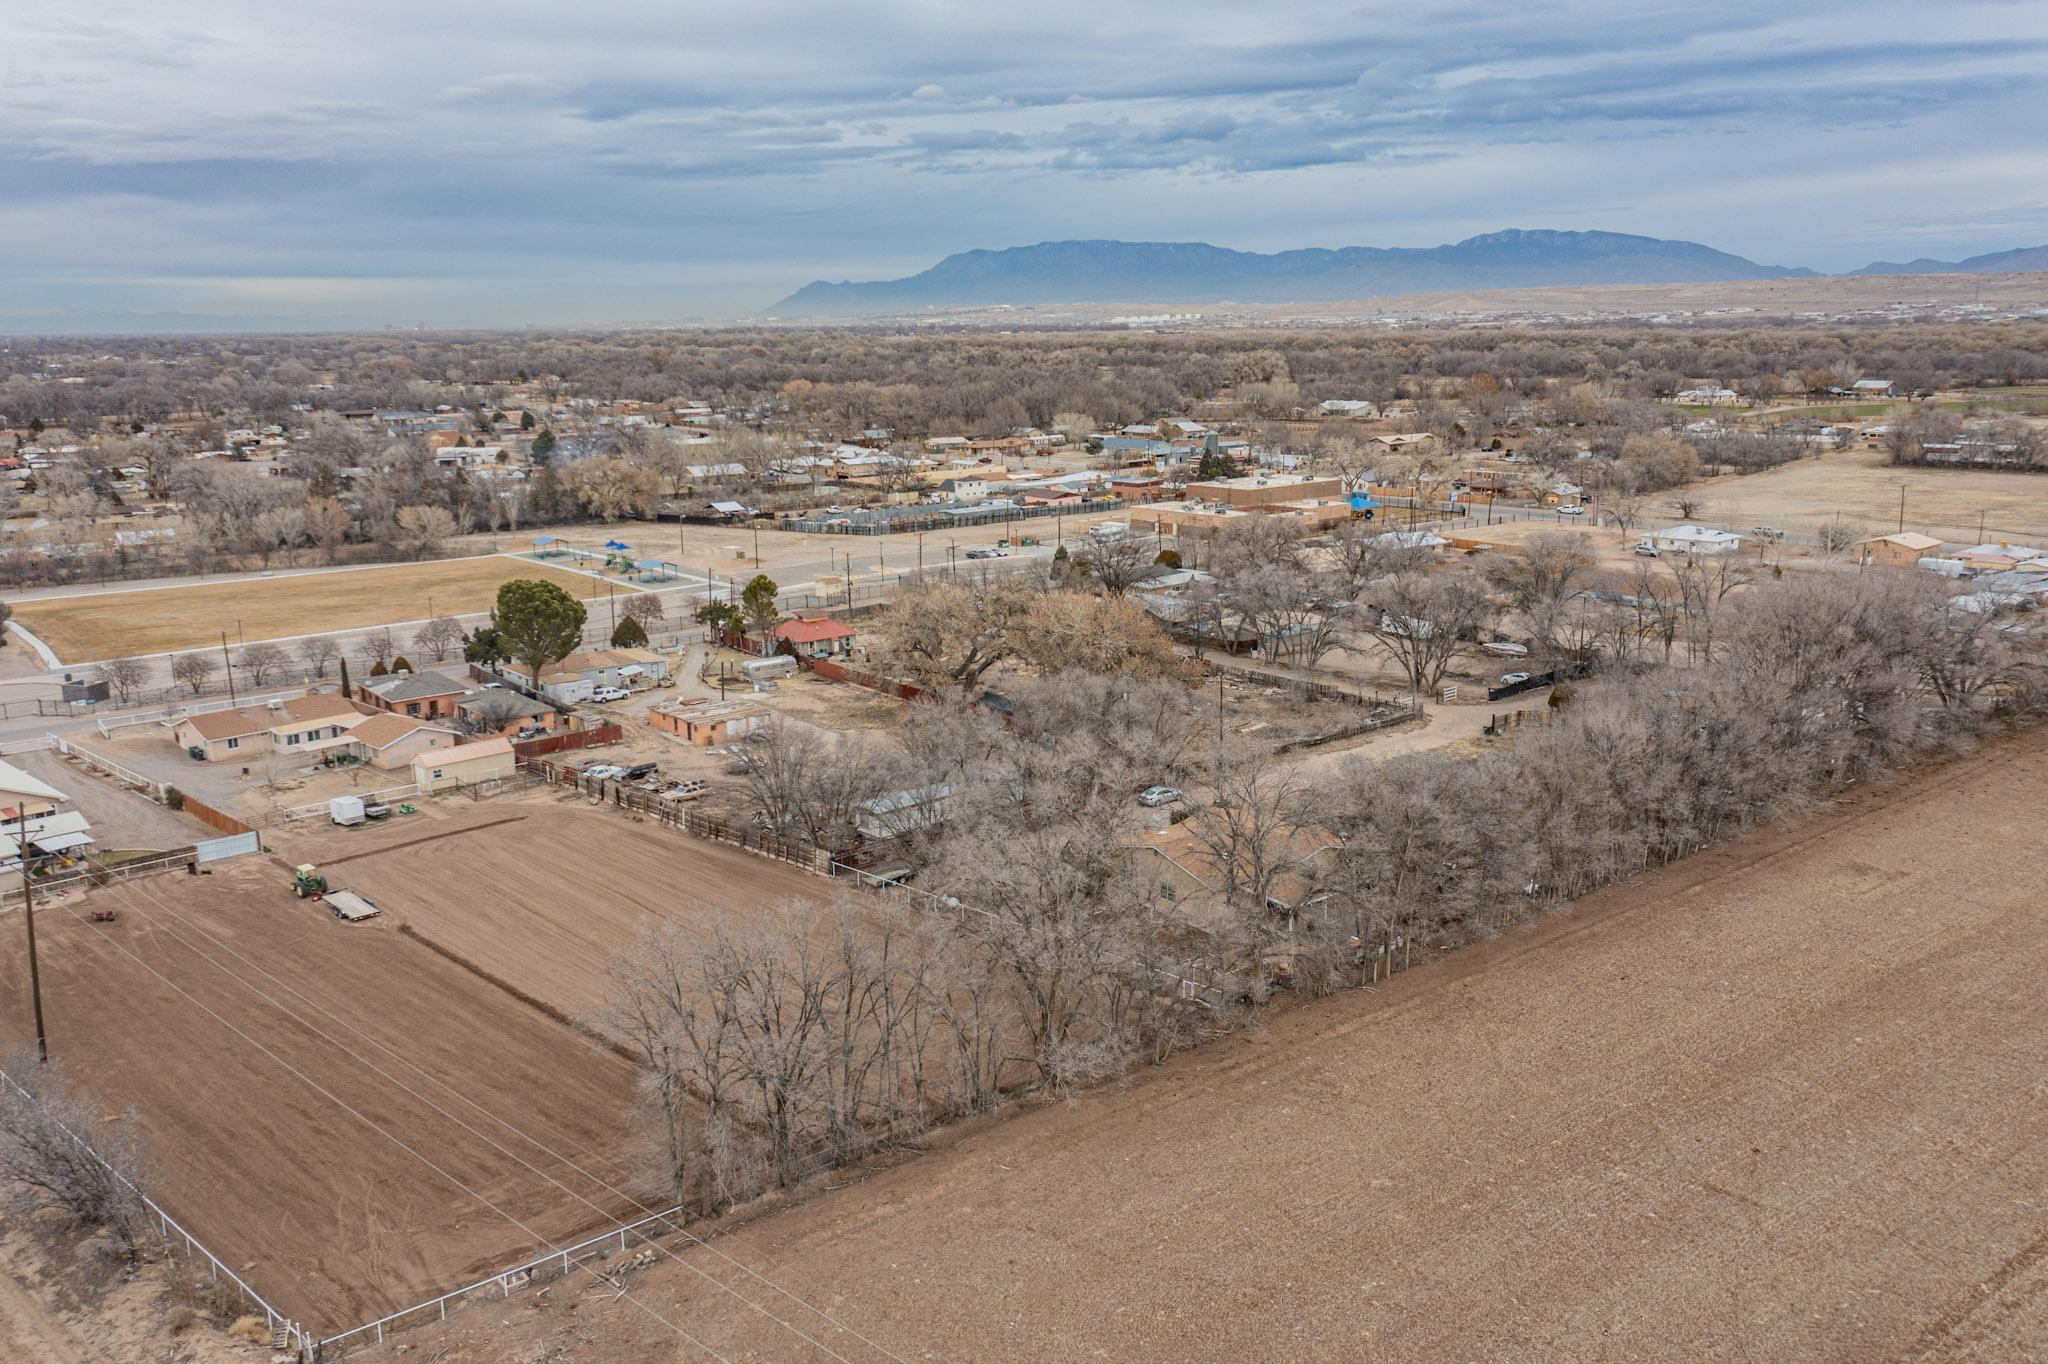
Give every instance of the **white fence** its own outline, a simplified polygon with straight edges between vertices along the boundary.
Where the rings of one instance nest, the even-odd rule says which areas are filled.
[[[102,736],[110,738],[116,730],[143,725],[167,724],[174,725],[193,715],[251,706],[267,706],[270,701],[302,696],[309,689],[305,686],[295,686],[286,689],[234,697],[225,697],[111,718],[97,717],[95,724]]]
[[[216,1281],[224,1277],[236,1286],[248,1302],[264,1312],[267,1326],[275,1338],[281,1330],[293,1353],[311,1362],[315,1357],[315,1348],[311,1337],[287,1316],[272,1306],[224,1262],[122,1174],[111,1166],[82,1137],[66,1128],[61,1128],[70,1139],[94,1161],[106,1169],[135,1193],[153,1217],[166,1241],[202,1256],[208,1263],[211,1275]],[[0,1070],[0,1078],[26,1099],[30,1093],[4,1070]]]
[[[36,751],[47,751],[57,748],[57,741],[54,735],[46,734],[40,737],[0,743],[0,757]]]
[[[86,766],[142,789],[153,800],[159,803],[164,801],[163,784],[72,742],[62,736],[50,735],[50,739],[57,751],[69,757],[76,757]]]
[[[366,804],[414,799],[424,794],[417,782],[374,791],[352,791],[336,793],[340,796],[351,796],[361,799]],[[280,822],[289,823],[303,819],[327,816],[331,812],[332,798],[326,800],[280,809],[279,816]]]
[[[494,1291],[499,1298],[508,1298],[513,1290],[532,1282],[537,1275],[552,1274],[564,1275],[585,1262],[629,1249],[629,1237],[637,1236],[642,1243],[653,1244],[653,1233],[642,1230],[660,1222],[671,1229],[678,1227],[685,1211],[681,1204],[586,1239],[571,1246],[555,1249],[465,1286],[346,1331],[312,1342],[311,1358],[321,1358],[328,1349],[384,1342],[386,1332],[422,1323],[431,1314],[445,1321],[449,1306],[477,1293]]]

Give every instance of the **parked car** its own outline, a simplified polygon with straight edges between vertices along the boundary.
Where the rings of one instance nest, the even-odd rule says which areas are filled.
[[[1527,682],[1531,679],[1531,674],[1525,671],[1517,671],[1501,675],[1500,681],[1502,685],[1515,685]]]
[[[626,689],[615,687],[604,687],[593,690],[592,699],[597,702],[604,703],[621,701],[629,699],[630,694]]]
[[[615,764],[598,764],[580,770],[580,776],[586,779],[619,780],[627,769]]]
[[[971,560],[982,560],[1006,557],[1005,552],[1000,549],[989,547],[970,548],[965,557]]]
[[[1583,515],[1584,510],[1583,505],[1568,505],[1555,508],[1560,515],[1571,516]]]
[[[1158,807],[1180,802],[1183,797],[1179,790],[1169,786],[1155,785],[1140,793],[1138,799],[1140,804],[1149,807]]]
[[[621,779],[629,781],[637,781],[656,773],[659,769],[658,763],[649,761],[636,764],[626,768]]]
[[[1752,528],[1750,534],[1754,537],[1761,540],[1775,542],[1783,539],[1785,533],[1780,529],[1766,525],[1760,525]]]
[[[1659,551],[1654,545],[1647,543],[1639,543],[1633,547],[1633,553],[1638,556],[1647,557],[1659,557]]]

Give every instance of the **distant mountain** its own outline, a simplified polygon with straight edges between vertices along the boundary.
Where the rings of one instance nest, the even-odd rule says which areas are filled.
[[[913,311],[934,307],[1079,303],[1315,302],[1468,290],[1604,284],[1685,283],[1814,276],[1811,270],[1763,265],[1695,243],[1597,231],[1506,230],[1435,248],[1302,249],[1263,255],[1204,244],[1078,240],[954,254],[919,275],[867,283],[817,281],[769,308],[777,316],[835,316]]]
[[[1976,256],[1955,262],[1924,258],[1902,263],[1876,261],[1853,273],[1863,275],[1994,273],[2048,271],[2048,244]]]

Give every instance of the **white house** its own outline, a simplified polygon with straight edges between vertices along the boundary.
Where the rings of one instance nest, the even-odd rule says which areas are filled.
[[[1685,523],[1679,525],[1646,533],[1643,540],[1662,553],[1679,553],[1693,555],[1717,555],[1740,550],[1744,537],[1734,533]]]
[[[1367,400],[1345,399],[1327,399],[1318,404],[1318,410],[1322,415],[1371,419],[1378,415],[1378,410],[1375,404]]]

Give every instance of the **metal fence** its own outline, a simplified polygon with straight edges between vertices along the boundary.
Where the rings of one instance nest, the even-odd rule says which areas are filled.
[[[194,847],[188,846],[155,854],[150,857],[111,863],[88,859],[83,865],[35,880],[33,888],[37,896],[183,869],[194,861]],[[0,884],[0,905],[20,899],[22,893],[18,881]]]
[[[615,1247],[621,1253],[629,1247],[629,1238],[637,1236],[642,1244],[653,1244],[653,1233],[644,1230],[655,1224],[673,1227],[685,1211],[681,1204],[606,1231],[569,1246],[554,1249],[459,1288],[350,1329],[312,1341],[307,1359],[327,1357],[329,1351],[383,1342],[387,1332],[417,1325],[431,1318],[445,1320],[450,1306],[478,1293],[495,1292],[500,1299],[508,1298],[513,1290],[545,1277],[564,1275],[590,1260],[608,1257]]]
[[[1070,516],[1082,517],[1115,513],[1126,506],[1120,497],[1085,499],[1077,503],[1060,503],[1025,506],[1007,503],[993,505],[973,504],[940,507],[913,504],[865,509],[834,517],[794,519],[781,523],[780,529],[801,532],[861,536],[930,532],[965,527]]]
[[[135,1194],[156,1221],[160,1232],[167,1243],[203,1257],[208,1263],[211,1275],[216,1280],[223,1278],[234,1284],[249,1304],[262,1310],[274,1340],[281,1334],[294,1353],[311,1362],[315,1357],[315,1346],[311,1337],[286,1315],[271,1305],[230,1267],[119,1171],[114,1169],[92,1146],[76,1133],[60,1126],[66,1136],[93,1160],[111,1173]],[[0,1078],[24,1098],[31,1097],[29,1092],[4,1070],[0,1068]]]
[[[352,791],[340,794],[358,797],[366,804],[411,799],[425,794],[417,783],[409,783],[404,785],[364,792]],[[280,809],[278,813],[279,822],[285,823],[328,815],[332,807],[332,798]]]
[[[194,845],[194,862],[203,864],[256,853],[262,850],[260,835],[254,831],[249,831],[200,842]]]

